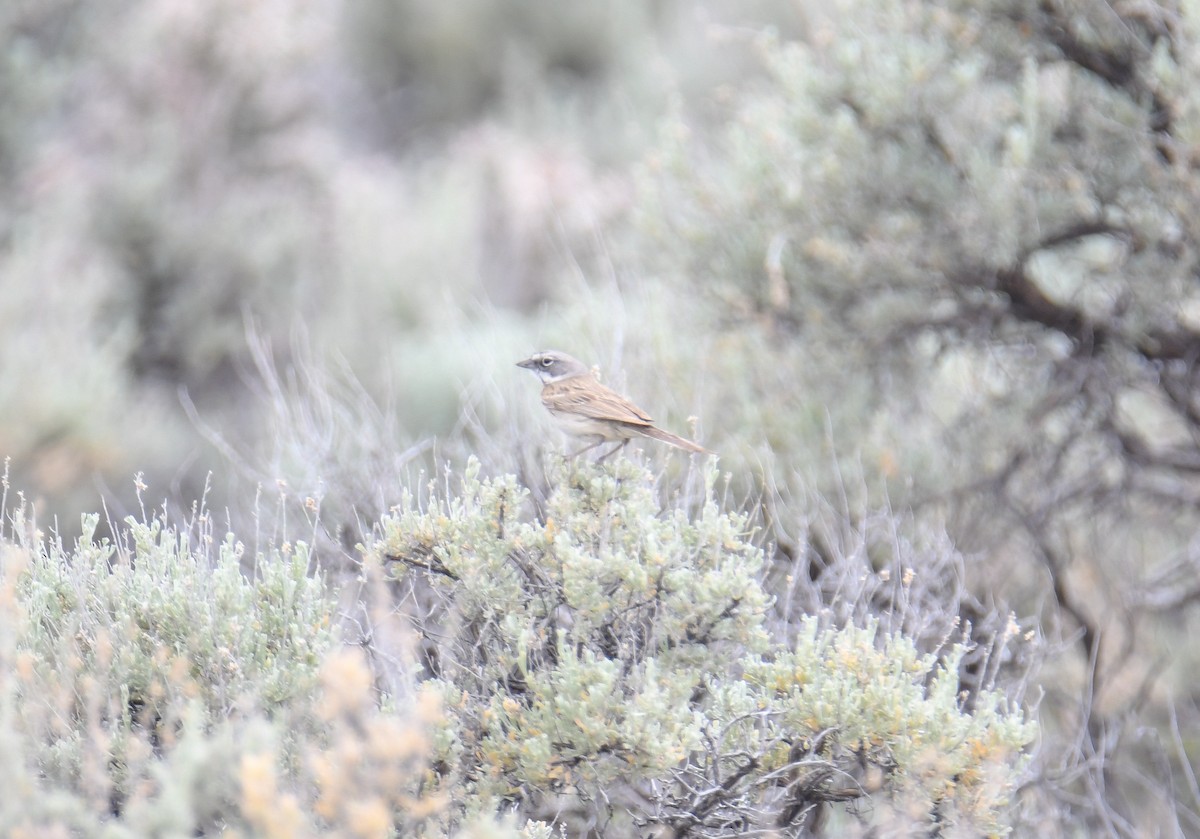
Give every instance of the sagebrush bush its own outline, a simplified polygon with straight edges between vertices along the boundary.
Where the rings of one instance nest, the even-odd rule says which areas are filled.
[[[730,836],[752,829],[805,830],[827,804],[847,830],[890,823],[959,825],[965,830],[1003,832],[1008,802],[1035,728],[994,693],[978,688],[960,696],[961,644],[924,654],[902,633],[781,614],[764,588],[764,552],[753,542],[749,518],[718,503],[715,466],[690,471],[666,505],[651,471],[625,458],[608,465],[549,465],[552,490],[542,504],[510,475],[484,479],[473,462],[452,491],[423,505],[406,495],[363,548],[360,578],[329,583],[304,543],[282,543],[249,559],[233,534],[216,540],[212,516],[201,508],[184,526],[170,527],[164,514],[127,520],[116,539],[95,538],[98,516],[86,516],[74,548],[34,530],[23,507],[14,512],[0,558],[2,778],[24,794],[0,802],[0,828],[81,835],[396,836],[517,835],[495,819],[513,815],[525,836],[581,835],[594,823],[610,836],[630,835],[640,826],[670,827],[677,835]],[[342,610],[365,597],[368,632],[355,647],[338,643],[338,628],[356,617]],[[870,815],[843,802],[871,799]]]
[[[199,515],[192,530],[177,530],[158,518],[128,521],[120,540],[94,539],[98,516],[84,516],[80,541],[70,550],[58,539],[30,533],[19,512],[12,528],[18,539],[5,545],[4,579],[10,588],[12,626],[6,651],[17,678],[7,686],[16,712],[12,722],[30,771],[60,795],[77,795],[98,817],[106,810],[136,812],[149,787],[188,783],[180,777],[168,782],[163,770],[193,745],[204,754],[192,756],[204,764],[219,758],[234,730],[220,731],[230,718],[285,718],[317,688],[317,670],[336,642],[330,600],[320,577],[312,575],[306,545],[288,546],[257,558],[252,579],[242,573],[244,547],[231,536],[217,542],[208,515]],[[193,770],[195,782],[214,785],[213,796],[229,794],[230,785]],[[194,816],[214,804],[211,797],[200,796]]]
[[[187,527],[172,527],[160,516],[126,521],[117,540],[96,539],[97,516],[84,516],[82,537],[73,548],[33,530],[22,506],[13,514],[11,534],[0,541],[0,782],[13,793],[0,799],[0,831],[6,835],[108,837],[227,835],[253,837],[447,835],[438,826],[445,818],[446,800],[429,792],[433,733],[446,724],[435,692],[422,690],[390,697],[384,711],[371,669],[361,651],[339,644],[337,601],[303,543],[282,544],[247,561],[243,545],[231,535],[216,541],[211,516],[201,511]],[[474,825],[475,836],[516,836],[486,819]]]
[[[751,540],[746,516],[722,510],[714,499],[715,467],[694,476],[704,487],[675,505],[659,506],[651,473],[625,459],[608,466],[563,466],[545,506],[524,517],[531,496],[510,477],[482,480],[473,465],[456,492],[421,509],[409,498],[381,523],[381,538],[365,548],[368,563],[394,563],[400,606],[422,636],[426,666],[452,723],[436,740],[443,789],[465,792],[468,813],[517,805],[520,812],[568,824],[599,823],[612,835],[624,835],[636,825],[669,825],[681,835],[737,835],[752,828],[795,829],[823,803],[855,799],[883,789],[915,824],[943,819],[983,832],[1002,832],[1007,802],[1035,729],[998,694],[981,691],[969,713],[959,697],[958,664],[965,648],[953,645],[940,655],[921,655],[903,635],[879,633],[874,624],[838,629],[805,618],[789,645],[767,631],[771,602],[760,582],[764,556]],[[873,786],[861,777],[869,766],[878,776]]]

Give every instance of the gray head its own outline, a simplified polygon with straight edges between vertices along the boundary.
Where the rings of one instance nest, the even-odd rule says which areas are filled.
[[[528,358],[517,363],[518,366],[531,370],[545,383],[556,381],[574,376],[586,374],[590,372],[589,368],[580,361],[564,353],[556,351],[542,351],[534,354]]]

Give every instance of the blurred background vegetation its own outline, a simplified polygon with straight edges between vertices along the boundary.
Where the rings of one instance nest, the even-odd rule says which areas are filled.
[[[0,7],[0,447],[39,527],[76,538],[81,513],[105,509],[111,522],[140,509],[134,475],[182,521],[200,496],[244,539],[313,517],[318,552],[348,552],[408,490],[475,455],[487,475],[517,474],[540,505],[550,493],[544,455],[557,449],[529,378],[512,363],[535,349],[560,348],[591,362],[672,430],[694,430],[730,476],[725,503],[752,517],[779,595],[799,568],[812,584],[805,606],[850,624],[880,605],[875,591],[846,596],[848,555],[874,570],[909,556],[937,614],[904,629],[916,637],[949,617],[1000,633],[1014,611],[1028,646],[977,666],[1012,672],[1013,696],[1038,709],[1042,740],[1012,806],[1017,827],[1047,835],[1200,835],[1198,649],[1189,638],[1200,617],[1200,381],[1200,10],[1194,3],[1085,0],[744,0],[732,3],[365,0],[356,3],[19,0]],[[646,449],[665,474],[663,497],[686,485],[679,457]]]

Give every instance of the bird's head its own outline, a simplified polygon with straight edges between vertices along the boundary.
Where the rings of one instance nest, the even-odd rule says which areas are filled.
[[[550,350],[536,353],[524,360],[517,363],[518,366],[528,369],[535,373],[544,384],[578,375],[587,374],[590,369],[580,361],[564,353]]]

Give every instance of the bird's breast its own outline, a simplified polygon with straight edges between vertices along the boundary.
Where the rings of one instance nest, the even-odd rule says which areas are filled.
[[[598,437],[608,440],[614,440],[625,439],[632,435],[624,433],[625,429],[617,423],[590,418],[579,414],[557,410],[550,408],[549,412],[562,432],[572,436],[583,437]]]

